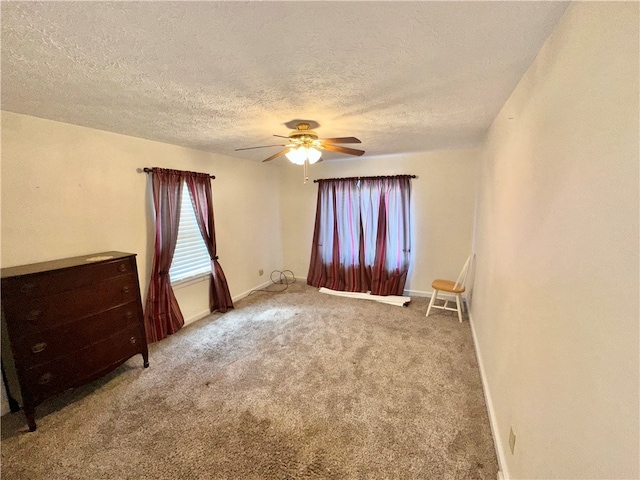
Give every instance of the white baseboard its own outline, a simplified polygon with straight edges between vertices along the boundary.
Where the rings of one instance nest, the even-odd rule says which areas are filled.
[[[433,291],[408,290],[407,290],[404,290],[404,296],[422,297],[426,297],[431,298],[433,294]],[[451,300],[455,301],[455,295],[453,294],[440,291],[438,295],[438,300],[442,299],[445,300]]]
[[[244,292],[239,294],[232,297],[232,301],[235,303],[237,301],[247,297],[251,292],[255,290],[262,289],[268,286],[272,283],[270,279],[257,286]]]
[[[251,289],[241,293],[232,297],[232,302],[236,302],[248,296],[251,292],[255,290],[264,288],[273,283],[269,280]],[[185,318],[184,326],[190,324],[207,316],[212,313],[207,309],[200,312],[189,317],[190,318]]]
[[[405,289],[403,293],[403,295],[407,296],[416,297],[431,297],[432,293],[432,292],[421,291],[417,290],[409,290]]]
[[[433,291],[426,291],[405,289],[403,293],[404,296],[417,297],[426,297],[431,298]],[[439,292],[438,299],[452,300],[455,301],[455,295],[444,292]],[[302,282],[306,284],[308,278],[296,277],[296,281]]]
[[[495,411],[485,371],[480,348],[477,339],[473,317],[470,311],[468,313],[476,356],[479,367],[485,400],[487,407],[492,435],[497,456],[499,470],[497,476],[497,480],[509,480],[510,478],[506,462],[506,453],[502,447],[503,443],[501,437],[498,427]]]
[[[208,309],[205,310],[200,312],[196,314],[184,319],[184,326],[185,326],[203,318],[207,316],[211,313]]]

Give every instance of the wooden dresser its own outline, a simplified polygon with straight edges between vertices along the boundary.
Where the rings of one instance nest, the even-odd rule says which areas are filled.
[[[35,407],[49,397],[65,390],[83,385],[108,373],[136,354],[142,354],[144,367],[148,367],[148,352],[143,317],[135,254],[116,252],[105,252],[90,255],[3,269],[1,273],[2,325],[2,365],[10,404],[14,410],[18,403],[22,405],[30,431],[36,430]]]

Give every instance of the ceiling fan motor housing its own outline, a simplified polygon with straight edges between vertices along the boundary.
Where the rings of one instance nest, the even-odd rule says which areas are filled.
[[[311,146],[318,140],[318,136],[315,131],[309,129],[310,124],[304,123],[300,123],[296,125],[296,130],[290,133],[289,138],[297,144],[307,146]]]

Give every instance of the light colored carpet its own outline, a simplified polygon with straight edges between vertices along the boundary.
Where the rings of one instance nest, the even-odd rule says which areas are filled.
[[[497,465],[469,324],[447,313],[424,317],[428,299],[417,298],[406,308],[320,294],[317,290],[297,282],[282,294],[257,293],[237,303],[235,310],[205,318],[150,348],[150,368],[143,370],[141,356],[134,357],[112,374],[89,385],[50,400],[36,409],[38,430],[28,433],[22,412],[2,417],[2,479],[370,479],[496,479]]]

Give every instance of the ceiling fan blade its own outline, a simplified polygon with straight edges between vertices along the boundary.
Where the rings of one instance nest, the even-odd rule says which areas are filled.
[[[254,149],[270,147],[279,146],[286,146],[283,144],[279,144],[275,145],[269,145],[252,147],[240,148],[234,150],[236,151],[247,150]]]
[[[286,154],[289,150],[290,149],[285,149],[263,160],[263,162],[267,162]]]
[[[337,143],[341,144],[342,143],[361,143],[361,142],[358,138],[354,137],[340,137],[338,138],[326,138],[318,139],[322,142],[325,142],[333,144]]]
[[[320,148],[328,150],[333,151],[344,153],[351,155],[362,156],[366,151],[335,145],[321,143]]]
[[[276,137],[289,139],[289,137],[287,136],[277,135],[275,134],[272,136]]]

